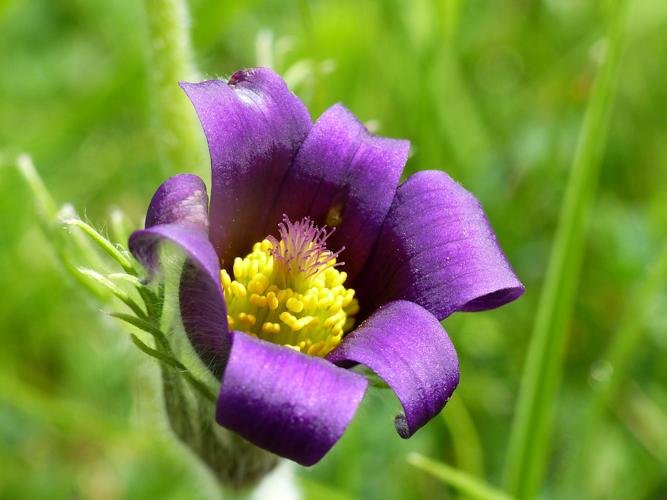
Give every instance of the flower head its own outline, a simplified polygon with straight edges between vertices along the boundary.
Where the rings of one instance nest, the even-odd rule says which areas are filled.
[[[185,174],[170,178],[158,189],[148,209],[145,228],[130,237],[130,249],[152,274],[161,265],[156,245],[167,240],[183,249],[188,258],[181,278],[179,296],[182,322],[194,349],[221,381],[216,414],[217,422],[260,447],[308,466],[315,463],[336,443],[351,420],[368,386],[364,376],[348,368],[362,363],[383,379],[399,398],[405,413],[396,417],[397,432],[407,439],[441,410],[460,381],[456,351],[439,321],[457,311],[482,311],[515,300],[524,291],[499,246],[478,200],[441,171],[420,172],[398,184],[409,150],[409,142],[373,136],[342,104],[333,105],[313,124],[303,104],[271,70],[259,68],[237,72],[226,82],[218,80],[181,84],[198,113],[208,143],[212,166],[210,206],[202,179]]]

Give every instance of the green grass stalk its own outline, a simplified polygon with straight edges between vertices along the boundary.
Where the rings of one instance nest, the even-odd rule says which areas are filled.
[[[411,453],[408,457],[408,462],[412,465],[430,474],[465,495],[466,497],[481,500],[509,500],[512,498],[504,493],[493,488],[474,476],[443,463],[432,460],[417,453]]]
[[[504,477],[505,490],[519,498],[534,498],[539,491],[549,454],[554,402],[559,386],[567,330],[573,307],[581,266],[587,226],[596,191],[600,168],[601,154],[605,145],[617,80],[627,15],[627,1],[618,1],[612,6],[605,56],[594,85],[583,123],[545,278],[521,383],[517,409],[512,427]]]

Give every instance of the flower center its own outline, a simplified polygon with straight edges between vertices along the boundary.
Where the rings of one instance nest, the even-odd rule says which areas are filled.
[[[308,217],[294,224],[285,216],[279,226],[280,240],[271,236],[253,245],[252,252],[244,258],[235,258],[233,266],[233,279],[225,269],[221,270],[221,280],[227,306],[229,328],[242,331],[268,341],[286,346],[313,356],[325,356],[339,344],[344,334],[352,328],[359,306],[353,289],[344,288],[347,273],[336,268],[341,265],[336,259],[342,250],[334,253],[326,249],[326,241],[333,232],[316,226]]]

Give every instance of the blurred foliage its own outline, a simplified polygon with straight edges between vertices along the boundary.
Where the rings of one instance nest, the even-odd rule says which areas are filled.
[[[604,43],[605,2],[569,0],[437,1],[241,1],[190,0],[195,59],[203,77],[223,76],[263,61],[286,75],[315,117],[334,102],[341,101],[383,135],[411,139],[414,148],[406,172],[442,167],[480,198],[511,262],[528,288],[524,298],[498,311],[455,315],[444,323],[460,353],[462,378],[455,405],[406,442],[396,436],[391,419],[399,404],[384,393],[370,393],[344,438],[317,467],[297,471],[313,498],[449,498],[454,492],[405,461],[411,451],[454,465],[499,484],[515,400],[544,271],[580,126]],[[167,174],[192,171],[208,179],[207,164],[185,164],[167,173],[161,163],[152,119],[145,10],[136,0],[0,0],[0,285],[4,293],[0,305],[0,498],[211,498],[211,480],[170,437],[153,409],[151,367],[131,346],[120,326],[110,321],[58,266],[47,240],[37,225],[30,194],[11,163],[18,152],[29,152],[57,200],[73,202],[98,227],[106,225],[111,207],[121,207],[138,227],[151,194]],[[543,497],[561,497],[581,416],[597,387],[615,368],[599,361],[621,324],[640,332],[617,392],[591,428],[589,460],[579,464],[573,491],[585,498],[659,498],[667,496],[667,363],[667,292],[663,286],[639,304],[633,299],[667,239],[667,166],[665,61],[667,57],[667,3],[660,0],[636,0],[632,9],[617,95],[566,353],[564,378],[557,405],[555,441]]]

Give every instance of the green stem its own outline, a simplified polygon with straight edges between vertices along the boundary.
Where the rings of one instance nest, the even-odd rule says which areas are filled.
[[[156,139],[163,163],[168,172],[194,168],[204,168],[206,159],[200,127],[192,106],[177,83],[182,80],[198,80],[194,63],[189,31],[189,14],[185,0],[144,0],[145,4],[150,44],[149,64],[152,77],[151,92],[156,120]]]
[[[614,2],[605,58],[596,80],[585,116],[545,279],[521,383],[517,409],[511,432],[504,481],[505,489],[519,498],[534,498],[538,492],[549,453],[551,424],[554,402],[559,384],[567,329],[573,306],[583,253],[587,225],[596,190],[600,167],[600,157],[606,141],[613,98],[615,91],[627,13],[627,1]]]
[[[26,182],[33,196],[36,208],[38,222],[48,240],[53,246],[54,251],[66,270],[79,283],[103,302],[107,302],[111,296],[106,289],[91,282],[89,278],[79,270],[73,261],[61,231],[57,230],[57,222],[60,218],[59,214],[72,211],[71,207],[65,206],[59,212],[55,202],[34,165],[31,157],[27,154],[20,154],[16,160],[16,166]],[[99,261],[88,239],[79,234],[75,234],[72,239],[76,250],[91,264],[100,265]]]

